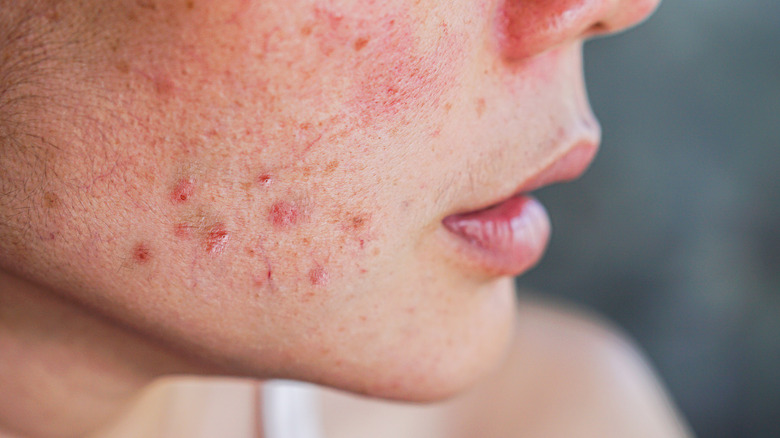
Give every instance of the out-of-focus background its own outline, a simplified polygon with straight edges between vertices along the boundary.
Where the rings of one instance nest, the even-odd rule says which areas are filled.
[[[542,265],[519,280],[519,285],[585,305],[612,320],[637,340],[669,388],[673,397],[699,437],[780,438],[780,0],[665,0],[651,21],[621,36],[593,41],[586,46],[586,72],[593,107],[604,128],[602,151],[589,172],[577,183],[545,189],[538,195],[551,212],[554,230],[552,243]]]

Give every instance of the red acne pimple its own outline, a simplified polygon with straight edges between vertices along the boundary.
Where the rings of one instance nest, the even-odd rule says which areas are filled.
[[[284,201],[279,201],[270,207],[269,216],[270,221],[276,226],[281,228],[285,228],[296,224],[299,219],[299,209],[296,204]]]
[[[139,264],[145,264],[151,259],[151,255],[149,247],[146,244],[140,243],[135,245],[132,251],[132,257],[135,262]]]
[[[264,186],[265,187],[270,186],[273,181],[273,177],[271,175],[267,174],[262,174],[257,177],[257,181],[260,186]]]
[[[316,266],[309,271],[309,279],[311,284],[317,286],[321,286],[327,284],[328,280],[329,280],[329,276],[326,270],[321,266]]]
[[[211,254],[218,254],[223,252],[229,241],[229,234],[223,223],[217,223],[210,228],[206,234],[205,245],[206,251]]]
[[[171,194],[171,201],[175,204],[183,203],[188,201],[193,195],[195,188],[195,183],[194,179],[190,178],[185,178],[187,179],[182,179],[177,182]]]

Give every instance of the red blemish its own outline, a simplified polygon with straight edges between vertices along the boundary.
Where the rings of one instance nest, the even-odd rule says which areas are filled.
[[[217,223],[210,228],[206,236],[205,244],[205,248],[208,253],[217,254],[223,252],[229,241],[229,234],[223,223]]]
[[[267,278],[269,278],[265,275],[263,274],[260,274],[252,276],[252,284],[256,287],[263,287],[265,284]]]
[[[177,203],[183,203],[189,200],[192,196],[194,192],[195,188],[195,183],[194,179],[190,178],[185,178],[187,179],[182,179],[177,182],[171,194],[171,201],[176,204]]]
[[[372,61],[358,64],[353,104],[365,121],[392,120],[411,111],[416,113],[425,108],[432,110],[439,106],[442,98],[455,80],[458,66],[458,53],[463,45],[446,26],[440,33],[440,38],[431,49],[425,51],[421,49],[429,45],[419,42],[411,25],[413,21],[402,15],[393,20],[391,14],[375,25],[376,37],[372,39],[372,45],[365,47],[361,53],[370,53]]]
[[[271,175],[267,174],[262,174],[258,176],[257,181],[261,186],[265,186],[266,187],[271,185],[273,181],[273,177]]]
[[[153,80],[156,93],[160,95],[171,95],[175,87],[174,83],[171,78],[166,75],[159,75],[155,76]]]
[[[143,243],[139,243],[133,248],[132,252],[132,256],[134,261],[139,264],[145,264],[151,259],[151,255],[149,247]]]
[[[174,224],[174,235],[177,237],[182,239],[191,237],[193,232],[193,226],[190,224],[181,222],[183,223],[178,223]]]
[[[297,205],[286,201],[279,201],[272,205],[269,212],[269,219],[276,227],[288,227],[296,224],[299,219],[299,209]]]
[[[318,265],[313,268],[309,271],[309,279],[312,285],[320,286],[327,284],[328,280],[329,280],[329,276],[327,272],[323,267]]]

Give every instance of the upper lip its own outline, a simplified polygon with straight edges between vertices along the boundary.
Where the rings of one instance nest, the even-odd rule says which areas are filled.
[[[574,180],[581,176],[587,169],[598,151],[599,142],[597,137],[581,139],[554,156],[536,172],[527,178],[514,188],[512,192],[504,195],[478,207],[467,211],[462,211],[455,214],[464,214],[482,210],[492,207],[512,197],[538,189],[552,184]]]
[[[597,141],[583,140],[575,144],[551,161],[539,171],[527,179],[516,189],[515,193],[529,192],[551,184],[569,181],[579,178],[587,169],[597,153],[598,145]]]

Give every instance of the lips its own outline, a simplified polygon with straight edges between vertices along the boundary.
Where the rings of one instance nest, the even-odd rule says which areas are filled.
[[[549,240],[551,228],[549,218],[543,206],[526,192],[554,183],[571,180],[578,177],[585,171],[595,155],[598,144],[591,142],[581,142],[521,184],[513,194],[486,207],[447,216],[442,221],[443,226],[456,238],[460,249],[459,253],[473,266],[489,275],[519,275],[532,267],[541,259]]]

